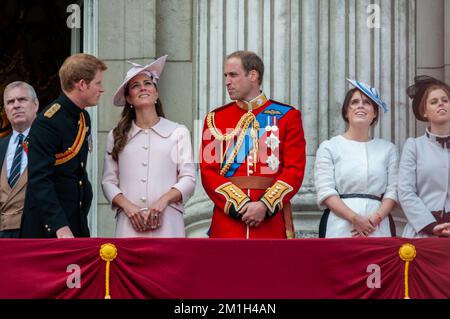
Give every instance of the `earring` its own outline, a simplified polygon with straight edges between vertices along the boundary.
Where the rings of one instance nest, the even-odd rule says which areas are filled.
[[[130,106],[130,108],[133,108],[134,107],[131,103]]]

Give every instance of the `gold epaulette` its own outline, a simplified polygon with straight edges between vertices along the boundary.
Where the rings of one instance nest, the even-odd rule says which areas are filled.
[[[79,152],[80,151],[86,136],[87,130],[84,115],[83,113],[80,113],[79,127],[78,130],[75,140],[72,146],[68,148],[65,152],[56,154],[55,157],[56,157],[55,166],[63,164],[67,162],[76,156]]]
[[[62,106],[58,103],[54,103],[44,114],[44,116],[48,118],[52,118],[59,110],[61,107]]]

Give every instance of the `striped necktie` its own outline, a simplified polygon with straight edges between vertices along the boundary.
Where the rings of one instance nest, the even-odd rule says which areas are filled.
[[[24,136],[21,132],[18,136],[18,142],[14,156],[10,172],[10,175],[8,179],[8,183],[12,189],[20,177],[21,173],[21,161],[22,163],[23,140]]]

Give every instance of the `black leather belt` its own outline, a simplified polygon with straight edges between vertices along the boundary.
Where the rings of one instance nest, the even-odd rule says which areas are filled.
[[[352,194],[340,194],[339,197],[344,199],[351,198],[363,198],[376,200],[381,202],[383,198],[384,193],[380,196],[379,196],[368,194],[350,193]]]
[[[373,195],[369,194],[364,194],[353,193],[349,194],[340,194],[339,197],[343,199],[352,198],[363,198],[376,200],[381,202],[384,196],[384,193],[380,196]],[[325,209],[320,221],[319,226],[319,238],[325,238],[326,232],[327,222],[330,212],[329,208]],[[389,214],[388,217],[390,229],[392,237],[396,237],[396,229],[395,224],[393,218],[391,214]]]
[[[432,214],[435,218],[438,223],[450,222],[450,212],[446,212],[443,210],[441,211],[433,211],[431,212]]]

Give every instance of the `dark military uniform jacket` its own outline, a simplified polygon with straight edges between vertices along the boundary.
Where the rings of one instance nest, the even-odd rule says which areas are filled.
[[[56,230],[64,226],[69,226],[75,237],[89,237],[89,231],[87,217],[92,199],[92,188],[86,172],[86,161],[90,145],[90,118],[88,113],[77,106],[62,92],[59,97],[39,114],[31,127],[29,140],[28,163],[29,173],[27,190],[22,220],[21,237],[28,238],[37,238],[56,237]]]

